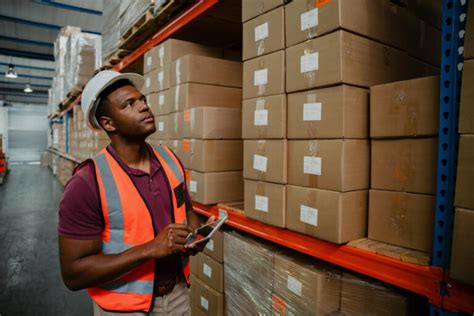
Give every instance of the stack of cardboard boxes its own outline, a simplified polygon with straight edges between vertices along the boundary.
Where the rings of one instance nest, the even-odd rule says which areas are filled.
[[[219,231],[214,234],[212,239],[208,242],[203,252],[201,252],[196,256],[191,257],[191,294],[190,298],[192,315],[207,315],[224,316],[224,272],[224,233]]]
[[[431,253],[433,237],[435,202],[438,147],[439,103],[439,77],[434,76],[376,86],[370,89],[370,131],[372,139],[371,172],[371,188],[369,196],[369,221],[368,238],[420,251]]]
[[[464,45],[464,62],[461,95],[459,122],[460,143],[459,144],[458,165],[454,204],[456,208],[455,213],[450,276],[455,279],[467,284],[474,285],[474,253],[472,250],[472,241],[474,237],[474,193],[473,195],[474,176],[474,90],[471,85],[474,81],[474,4],[472,0],[469,4],[467,17],[466,34]]]
[[[194,201],[207,204],[242,200],[243,194],[242,173],[241,108],[242,63],[221,59],[222,51],[217,49],[188,42],[171,39],[151,50],[145,56],[145,73],[146,81],[145,88],[153,112],[156,116],[157,131],[151,137],[151,143],[163,143],[175,151],[187,170],[188,189]]]
[[[374,85],[436,73],[438,69],[428,64],[437,65],[439,59],[432,52],[420,55],[423,49],[412,49],[413,44],[439,48],[439,40],[432,38],[420,41],[424,33],[415,26],[421,21],[405,9],[387,0],[362,0],[358,1],[294,1],[282,7],[283,1],[267,1],[243,2],[243,19],[251,19],[243,23],[244,92],[243,119],[245,198],[245,211],[247,216],[275,226],[283,227],[337,243],[343,243],[366,235],[367,191],[369,187],[368,88]],[[430,32],[439,33],[434,27],[423,24]]]

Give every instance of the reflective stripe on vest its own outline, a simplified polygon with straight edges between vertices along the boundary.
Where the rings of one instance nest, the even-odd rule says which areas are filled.
[[[129,176],[105,148],[94,159],[96,174],[105,226],[102,235],[102,253],[107,254],[120,253],[130,248],[152,240],[155,236],[151,215],[146,204]],[[87,289],[90,295],[96,303],[104,309],[114,311],[142,311],[149,312],[152,304],[155,273],[155,260],[148,260],[147,262],[134,269],[119,279],[99,287]],[[175,191],[176,187],[183,185],[184,178],[184,172],[178,160],[168,148],[161,146],[153,146],[153,152],[163,168],[170,185],[173,210],[175,222],[180,223],[186,222],[185,202],[178,207]],[[189,261],[187,257],[182,256],[183,273],[187,282],[189,275]]]

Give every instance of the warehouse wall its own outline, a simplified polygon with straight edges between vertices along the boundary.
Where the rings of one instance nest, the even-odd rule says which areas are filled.
[[[3,150],[7,155],[8,153],[8,140],[7,136],[8,132],[7,125],[8,127],[8,112],[7,108],[3,106],[4,102],[0,100],[0,134],[2,135],[3,145]]]
[[[8,112],[8,152],[10,162],[35,162],[40,160],[41,153],[47,148],[47,132],[48,122],[46,118],[47,109],[46,105],[35,105],[15,104],[7,108]]]

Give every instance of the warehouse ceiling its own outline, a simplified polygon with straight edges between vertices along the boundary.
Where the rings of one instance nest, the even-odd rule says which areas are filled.
[[[51,86],[54,73],[54,43],[60,29],[64,26],[78,26],[85,32],[100,34],[102,30],[102,0],[0,0],[0,98],[12,102],[24,100],[34,101],[46,104],[47,100],[47,90]],[[5,77],[9,64],[13,64],[18,75],[15,79]],[[27,95],[23,90],[28,82],[34,92]]]

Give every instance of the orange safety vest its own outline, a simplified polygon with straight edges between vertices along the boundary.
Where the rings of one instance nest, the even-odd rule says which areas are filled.
[[[129,176],[115,159],[107,150],[103,149],[93,160],[95,169],[105,227],[102,233],[102,254],[113,254],[120,253],[134,246],[143,244],[155,238],[156,234],[149,209],[144,200]],[[129,272],[118,279],[102,286],[88,289],[88,293],[97,304],[104,310],[125,312],[138,311],[150,312],[153,304],[153,295],[155,275],[155,259],[150,260]],[[185,174],[177,158],[171,150],[164,146],[152,146],[154,154],[162,166],[171,189],[174,219],[174,223],[186,223],[186,207],[184,201],[184,188]],[[182,256],[182,268],[185,279],[189,285],[190,268],[188,256]]]

